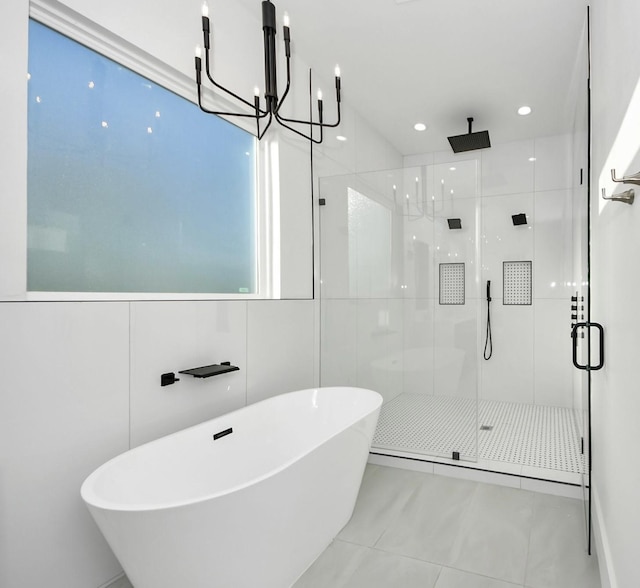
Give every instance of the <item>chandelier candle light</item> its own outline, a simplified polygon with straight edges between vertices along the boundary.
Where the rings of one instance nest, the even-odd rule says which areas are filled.
[[[290,39],[289,16],[285,13],[283,21],[283,34],[286,62],[286,89],[281,98],[278,97],[277,84],[276,45],[276,12],[274,4],[269,0],[263,0],[262,5],[262,16],[264,39],[265,83],[265,109],[261,107],[259,87],[254,88],[253,104],[216,82],[210,72],[210,22],[208,4],[204,3],[202,9],[202,24],[204,47],[205,71],[207,77],[213,86],[224,92],[252,110],[248,113],[213,111],[204,107],[202,103],[202,47],[196,46],[195,65],[198,100],[199,108],[205,113],[226,116],[233,116],[256,119],[258,140],[262,139],[274,119],[280,124],[298,135],[319,145],[323,140],[323,128],[335,128],[340,124],[341,82],[339,66],[335,67],[335,82],[337,106],[337,122],[330,124],[324,122],[322,92],[318,90],[317,101],[318,121],[293,119],[282,116],[280,111],[290,90],[291,73],[290,68]],[[310,126],[309,135],[295,128],[290,124]],[[267,123],[261,132],[260,121],[268,117]],[[319,128],[319,137],[314,136],[314,128]]]

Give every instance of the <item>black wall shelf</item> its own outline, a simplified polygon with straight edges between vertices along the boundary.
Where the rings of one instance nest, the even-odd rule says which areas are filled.
[[[206,378],[235,371],[239,371],[240,368],[232,365],[228,362],[221,362],[220,364],[216,364],[183,370],[178,373],[182,374],[191,375],[197,378]],[[161,375],[161,386],[170,386],[181,379],[175,377],[175,373],[169,372]]]
[[[194,368],[180,371],[179,373],[184,374],[191,375],[197,378],[205,378],[235,371],[239,371],[239,368],[230,364],[230,362],[223,362],[220,364],[216,364]]]

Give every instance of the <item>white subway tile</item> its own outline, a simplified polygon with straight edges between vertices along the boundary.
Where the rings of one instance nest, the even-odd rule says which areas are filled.
[[[136,302],[131,304],[131,443],[135,446],[239,408],[246,404],[247,361],[246,352],[246,323],[247,303],[243,301],[185,301],[181,302]],[[207,378],[196,378],[190,375],[176,373],[182,370],[219,363],[227,360],[241,370]],[[174,372],[180,381],[170,386],[160,387],[160,375],[168,372]]]

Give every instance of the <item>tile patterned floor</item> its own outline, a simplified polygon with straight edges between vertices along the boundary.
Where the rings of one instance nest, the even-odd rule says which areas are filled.
[[[401,394],[382,407],[373,445],[373,449],[388,449],[451,457],[452,451],[457,451],[463,456],[477,456],[481,459],[506,462],[527,466],[577,473],[582,471],[582,458],[580,451],[576,411],[564,408],[482,400],[477,402],[471,399],[417,394]],[[491,428],[482,430],[482,426]]]
[[[387,588],[394,586],[405,588],[600,588],[597,558],[585,555],[582,504],[576,500],[436,475],[368,464],[352,518],[334,541],[295,584],[293,588]],[[109,588],[132,588],[125,577]]]
[[[406,470],[368,465],[352,519],[329,547],[296,583],[294,588],[387,588],[392,585],[407,588],[600,588],[597,558],[585,555],[582,504],[576,500]]]

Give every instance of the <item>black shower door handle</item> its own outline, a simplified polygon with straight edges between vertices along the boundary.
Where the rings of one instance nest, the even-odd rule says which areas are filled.
[[[604,330],[601,324],[593,322],[581,322],[574,325],[572,329],[573,349],[573,363],[576,368],[588,371],[600,370],[604,365]],[[585,365],[579,364],[577,358],[577,353],[578,339],[577,332],[579,328],[590,328],[593,327],[597,328],[599,332],[599,363],[595,366],[590,366],[590,357],[589,359],[589,363]]]

